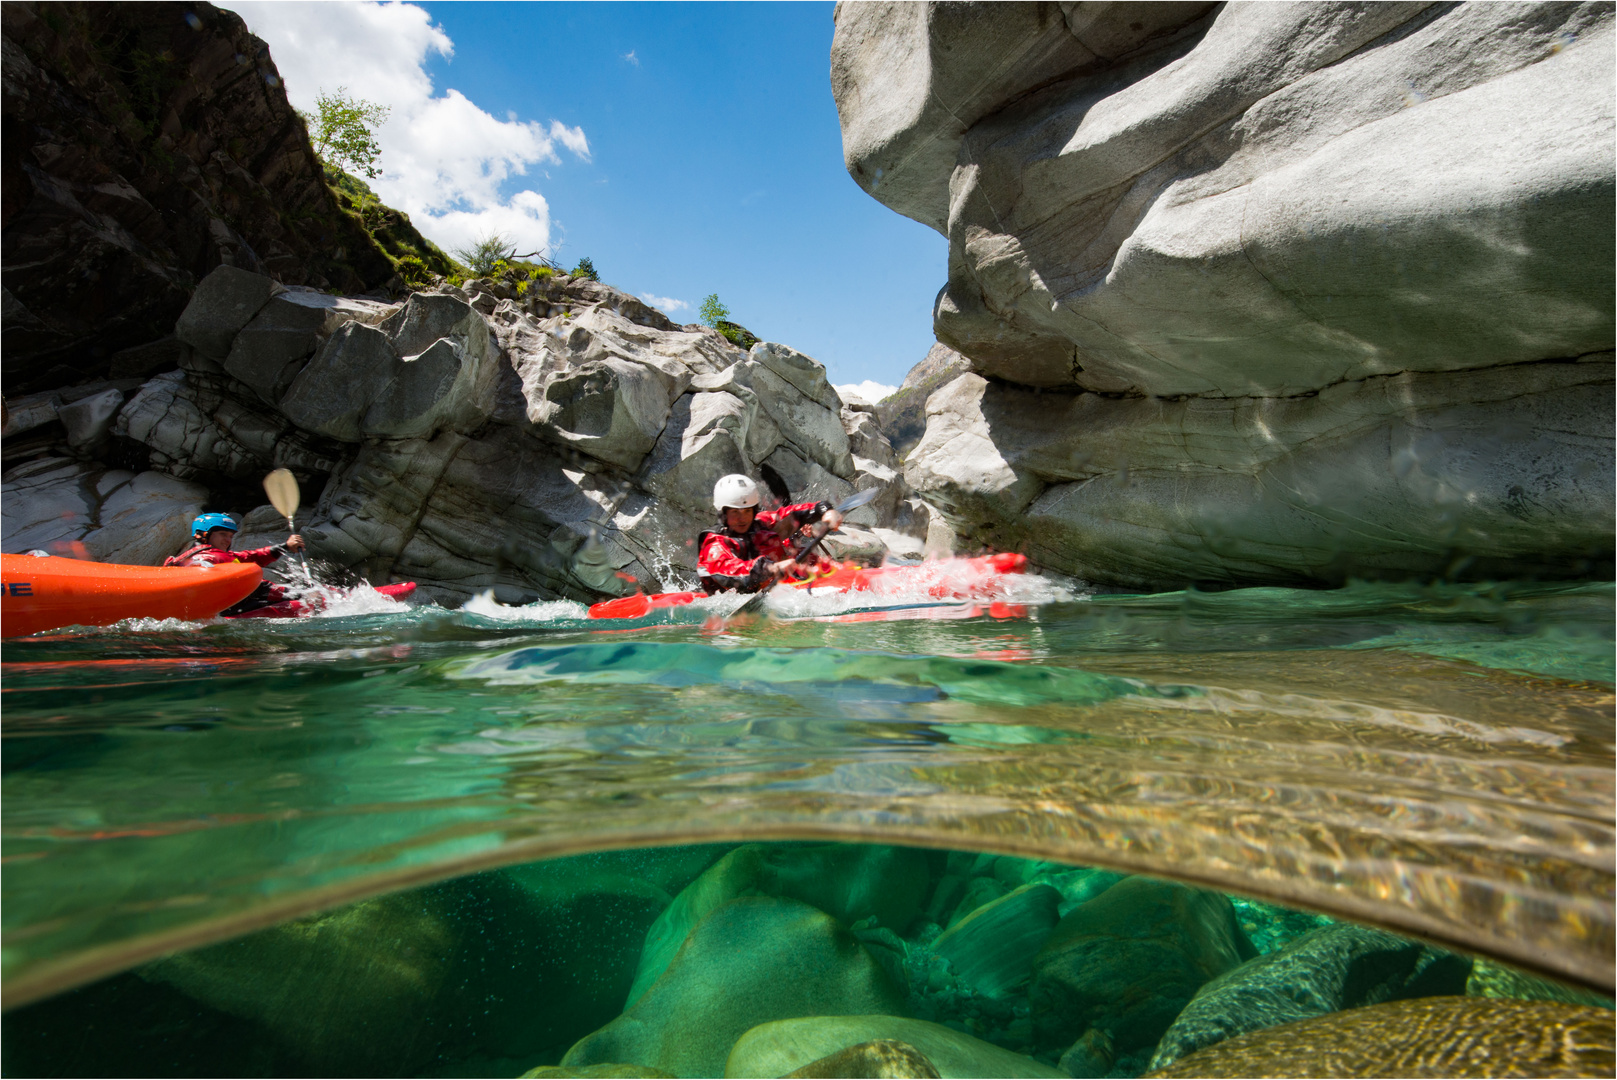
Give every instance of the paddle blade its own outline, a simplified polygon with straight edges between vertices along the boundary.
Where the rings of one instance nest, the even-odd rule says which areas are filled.
[[[300,503],[299,485],[295,477],[288,469],[275,469],[264,478],[263,485],[270,502],[280,514],[289,519],[294,518]]]
[[[591,606],[588,610],[589,617],[593,619],[630,619],[642,617],[651,609],[652,603],[651,598],[643,593],[601,602]]]
[[[877,497],[881,489],[877,488],[870,488],[856,493],[839,504],[836,508],[839,513],[846,513],[865,505]]]

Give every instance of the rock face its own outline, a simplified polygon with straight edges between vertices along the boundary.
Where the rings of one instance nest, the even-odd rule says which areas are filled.
[[[19,2],[5,4],[3,15],[4,85],[4,377],[8,394],[139,374],[174,366],[174,350],[162,345],[198,281],[220,264],[250,270],[288,284],[362,293],[392,279],[394,266],[358,222],[337,206],[264,43],[250,34],[240,17],[206,3],[156,3],[133,6]]]
[[[1149,1066],[1159,1069],[1192,1052],[1234,1036],[1324,1014],[1392,1000],[1428,996],[1451,996],[1465,993],[1471,960],[1370,928],[1342,924],[1311,931],[1274,953],[1255,958],[1202,987],[1162,1038]]]
[[[784,345],[763,342],[744,353],[711,329],[679,327],[634,298],[590,280],[541,279],[516,300],[484,282],[415,293],[394,304],[286,286],[238,267],[220,266],[203,280],[173,327],[178,369],[141,382],[103,383],[21,399],[7,420],[7,459],[23,458],[5,474],[6,550],[82,542],[97,556],[116,553],[155,563],[185,542],[187,516],[202,508],[253,514],[262,500],[258,482],[271,467],[290,467],[302,482],[311,554],[377,581],[408,577],[440,601],[456,603],[488,588],[508,602],[563,596],[589,599],[626,590],[624,575],[645,588],[695,584],[695,537],[712,522],[711,490],[718,476],[772,463],[800,499],[839,499],[864,486],[887,485],[888,493],[856,521],[867,529],[915,527],[889,446],[864,413],[844,409],[818,363]],[[128,483],[167,499],[126,518],[111,492]],[[884,544],[870,532],[848,528],[843,544],[880,558]]]
[[[1439,997],[1389,1003],[1336,1013],[1238,1037],[1189,1055],[1171,1067],[1146,1074],[1151,1077],[1368,1076],[1437,1077],[1569,1077],[1610,1075],[1617,1064],[1610,1010],[1551,1002],[1519,1002],[1472,998]]]
[[[831,61],[849,171],[875,198],[949,237],[949,279],[934,309],[938,339],[968,357],[975,375],[931,396],[927,436],[907,458],[908,480],[966,538],[1027,551],[1047,566],[1135,588],[1211,582],[1337,582],[1347,575],[1467,572],[1585,574],[1612,559],[1613,13],[1609,5],[1104,4],[841,5]]]

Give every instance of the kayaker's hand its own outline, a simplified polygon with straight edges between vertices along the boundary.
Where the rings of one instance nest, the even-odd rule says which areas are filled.
[[[295,553],[300,552],[304,549],[305,545],[303,538],[298,534],[293,534],[288,539],[284,545],[288,551]]]
[[[785,559],[771,564],[771,569],[775,578],[783,577],[791,573],[796,570],[798,565],[796,561],[792,559]]]
[[[828,511],[822,516],[821,521],[826,527],[825,532],[833,531],[840,527],[843,521],[843,515],[834,509]]]

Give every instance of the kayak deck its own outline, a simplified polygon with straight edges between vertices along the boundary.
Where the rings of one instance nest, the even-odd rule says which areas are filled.
[[[983,601],[991,603],[1002,602],[1006,576],[1025,573],[1027,557],[1013,553],[999,553],[977,557],[936,561],[912,565],[869,568],[848,562],[828,573],[785,585],[815,595],[856,592],[872,594],[872,601],[897,600],[885,610],[939,606],[938,602]],[[704,592],[688,591],[653,594],[640,593],[597,603],[588,609],[591,620],[633,620],[643,618],[658,610],[688,605],[709,595]]]

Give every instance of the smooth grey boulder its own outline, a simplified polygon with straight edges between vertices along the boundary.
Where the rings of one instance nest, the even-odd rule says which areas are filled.
[[[884,1],[837,5],[831,60],[832,91],[838,105],[847,170],[861,187],[884,203],[942,232],[949,213],[949,179],[963,134],[979,119],[1052,79],[1077,74],[1173,39],[1173,34],[1216,6],[1208,2],[936,4]]]
[[[1547,363],[1452,374],[1408,374],[1334,386],[1314,396],[1289,398],[1116,399],[1098,395],[1039,395],[965,374],[930,398],[927,435],[905,463],[908,483],[976,542],[1019,548],[1038,562],[1086,578],[1148,588],[1164,583],[1213,582],[1336,583],[1353,574],[1446,573],[1464,558],[1476,574],[1568,573],[1611,550],[1613,379],[1609,358],[1585,362]]]
[[[839,12],[832,66],[850,171],[877,199],[949,237],[949,276],[934,310],[935,333],[993,384],[954,383],[933,393],[925,439],[908,455],[906,477],[964,542],[1024,548],[1038,563],[1129,588],[1341,581],[1346,574],[1518,573],[1585,574],[1610,560],[1614,223],[1614,13],[1609,4],[1327,3],[1228,4],[1165,21],[1130,50],[1091,49],[1097,60],[1072,64],[1049,5],[847,5]],[[1127,5],[1061,4],[1064,23],[1114,20]],[[1043,427],[1042,450],[1028,454],[1022,432]]]
[[[528,416],[542,436],[626,469],[636,469],[655,444],[668,418],[671,406],[667,381],[646,366],[615,358],[590,361],[545,380],[542,395],[530,404]]]
[[[0,429],[0,437],[9,438],[37,429],[58,419],[58,410],[62,404],[61,396],[54,391],[47,391],[5,399],[5,416],[3,425]]]
[[[298,301],[298,294],[286,293],[273,298],[236,334],[222,363],[224,370],[251,388],[267,403],[273,404],[279,401],[318,344],[326,319],[326,311]]]
[[[220,265],[210,272],[199,284],[175,325],[176,336],[206,356],[222,360],[228,355],[234,338],[282,287],[268,277],[227,265]]]
[[[640,475],[640,485],[657,497],[674,503],[699,517],[715,514],[711,497],[717,480],[724,475],[752,471],[743,449],[746,443],[748,427],[757,410],[730,393],[704,392],[683,395],[671,411],[665,426]]]
[[[746,363],[747,377],[764,413],[768,415],[781,434],[783,441],[791,445],[802,457],[843,478],[850,478],[853,472],[852,454],[847,433],[842,426],[840,400],[833,406],[823,404],[802,392],[795,383],[763,363],[750,360]],[[795,372],[794,376],[802,382],[802,376]],[[760,343],[755,350],[769,343]]]
[[[7,552],[21,552],[38,549],[73,557],[75,543],[82,543],[90,558],[104,562],[153,565],[177,551],[190,534],[190,523],[209,497],[205,488],[157,471],[105,470],[93,464],[60,458],[41,458],[6,471],[0,494],[1,531]]]
[[[359,442],[365,433],[361,421],[378,387],[400,361],[385,333],[374,327],[352,322],[333,333],[298,374],[279,403],[280,412],[302,429],[345,442]]]
[[[114,387],[74,400],[56,411],[66,431],[69,444],[76,450],[87,450],[99,444],[108,434],[115,417],[125,401],[123,393]]]
[[[1464,995],[1471,968],[1470,959],[1372,928],[1341,924],[1310,931],[1277,951],[1253,959],[1203,986],[1164,1034],[1150,1062],[1149,1070],[1164,1068],[1189,1053],[1242,1034],[1352,1008],[1415,997]]]

